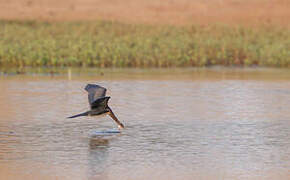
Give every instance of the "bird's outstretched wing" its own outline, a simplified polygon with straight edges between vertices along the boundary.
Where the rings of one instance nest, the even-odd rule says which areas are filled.
[[[91,105],[98,99],[104,97],[105,97],[106,93],[106,88],[100,86],[95,84],[88,84],[85,88],[85,89],[88,93],[88,98],[90,106]]]

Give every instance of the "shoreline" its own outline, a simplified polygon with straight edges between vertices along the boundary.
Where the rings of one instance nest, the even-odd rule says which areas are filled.
[[[128,24],[119,22],[105,21],[75,22],[67,22],[63,23],[57,22],[17,21],[2,21],[0,23],[0,34],[4,37],[0,39],[0,67],[41,67],[45,66],[52,67],[90,67],[113,68],[158,68],[191,67],[208,67],[217,65],[247,67],[255,66],[264,67],[290,67],[290,52],[288,51],[290,39],[290,30],[281,27],[269,26],[262,26],[254,28],[239,26],[234,27],[227,25],[213,25],[203,26],[199,25],[183,26],[179,26],[161,25],[157,26],[136,24]]]

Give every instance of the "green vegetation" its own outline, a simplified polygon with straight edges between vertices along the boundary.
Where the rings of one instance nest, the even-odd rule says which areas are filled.
[[[268,26],[258,27],[236,27],[219,25],[205,26],[158,26],[125,24],[114,22],[44,22],[22,21],[0,21],[0,63],[1,67],[24,67],[28,66],[35,67],[46,66],[50,67],[79,66],[86,67],[90,66],[97,67],[185,67],[219,65],[230,65],[249,66],[254,65],[280,67],[290,67],[290,30],[285,28],[272,27]]]

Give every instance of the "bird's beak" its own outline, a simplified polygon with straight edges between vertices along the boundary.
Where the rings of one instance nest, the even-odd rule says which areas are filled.
[[[109,114],[112,119],[118,124],[118,128],[121,129],[125,128],[124,127],[124,126],[118,119],[114,114],[112,110],[110,110],[112,109],[108,107],[109,110]]]

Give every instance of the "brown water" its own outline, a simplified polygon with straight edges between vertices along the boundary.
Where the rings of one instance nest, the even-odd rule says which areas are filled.
[[[181,70],[158,73],[132,71],[127,73],[105,72],[104,77],[93,71],[88,75],[69,73],[68,77],[64,75],[51,76],[41,75],[30,75],[0,76],[0,179],[102,179],[107,180],[119,179],[123,180],[138,179],[174,180],[179,179],[185,180],[194,179],[290,179],[290,72],[286,70],[210,70]],[[85,117],[74,119],[66,119],[67,116],[84,111],[88,108],[87,95],[83,88],[88,83],[97,83],[106,87],[111,98],[110,104],[115,113],[126,127],[121,134],[102,137],[93,136],[94,131],[112,129],[117,127],[109,117]]]

